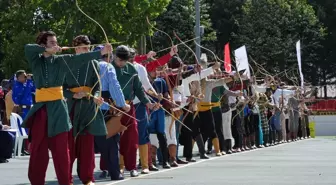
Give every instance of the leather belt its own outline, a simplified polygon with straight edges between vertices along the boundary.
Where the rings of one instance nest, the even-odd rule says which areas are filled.
[[[30,109],[32,107],[29,105],[20,105],[18,106],[22,108],[26,108]]]

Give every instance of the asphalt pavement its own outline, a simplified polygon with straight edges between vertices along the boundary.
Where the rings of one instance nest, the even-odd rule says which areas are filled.
[[[97,178],[96,185],[110,185],[115,184],[126,185],[138,185],[142,184],[149,185],[221,185],[225,184],[228,185],[336,185],[336,137],[330,137],[328,138],[318,138],[278,145],[271,147],[260,149],[219,157],[213,157],[208,160],[199,160],[195,163],[190,164],[167,170],[162,170],[146,175],[142,175],[136,178],[130,178],[128,173],[125,174],[126,179],[122,181],[110,181],[107,179],[99,179],[99,155],[96,156],[96,164],[95,175]],[[25,156],[20,158],[10,159],[10,163],[0,164],[0,185],[11,185],[18,184],[23,185],[30,184],[27,175],[29,157]],[[48,185],[54,185],[58,184],[54,170],[52,158],[50,159],[46,179]],[[81,184],[76,175],[75,177],[75,184]],[[75,167],[72,174],[76,174]]]

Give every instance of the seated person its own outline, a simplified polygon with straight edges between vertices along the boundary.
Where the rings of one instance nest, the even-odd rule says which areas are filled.
[[[7,159],[11,158],[13,151],[14,144],[15,140],[15,132],[12,133],[12,132],[6,130],[10,129],[10,126],[4,125],[3,126],[1,122],[0,124],[0,163],[7,163],[8,161]]]

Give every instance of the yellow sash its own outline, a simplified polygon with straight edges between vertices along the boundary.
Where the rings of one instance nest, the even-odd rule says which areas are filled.
[[[63,90],[62,86],[58,86],[60,87],[54,87],[46,88],[36,89],[35,100],[37,103],[40,102],[45,102],[58,100],[62,100],[63,98]]]
[[[201,102],[199,103],[198,104],[198,112],[202,112],[206,111],[211,110],[211,109],[213,105],[211,102]]]
[[[212,102],[212,106],[215,107],[220,107],[221,105],[221,103],[219,102]]]
[[[82,92],[91,93],[92,88],[87,86],[82,86],[80,87],[71,88],[70,90],[71,92],[76,93]]]

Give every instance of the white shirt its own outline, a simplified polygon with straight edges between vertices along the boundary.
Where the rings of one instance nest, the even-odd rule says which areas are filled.
[[[133,64],[138,73],[138,76],[140,80],[145,91],[148,91],[150,88],[154,93],[155,91],[155,90],[150,82],[148,78],[148,74],[146,68],[140,64],[139,64],[135,62]],[[136,96],[133,102],[135,104],[140,103],[140,101]]]
[[[266,89],[267,87],[263,85],[252,85],[253,89],[252,87],[252,91],[254,95],[258,92],[259,93],[265,93],[266,91]]]
[[[279,105],[279,100],[282,95],[284,96],[284,104],[287,105],[288,103],[288,98],[292,97],[295,93],[295,91],[293,90],[281,89],[277,89],[273,95],[276,104]]]
[[[198,73],[193,74],[187,78],[186,78],[182,80],[182,84],[184,88],[184,95],[188,97],[188,96],[192,96],[191,95],[189,87],[189,84],[193,81],[200,81],[198,80],[203,79],[215,73],[214,72],[214,71],[212,67],[202,70],[200,74]]]
[[[177,87],[176,90],[173,90],[173,96],[174,102],[181,102],[180,106],[176,108],[172,109],[174,110],[178,110],[181,109],[187,105],[188,105],[187,101],[187,97],[184,94],[184,89],[183,85],[181,85]]]

